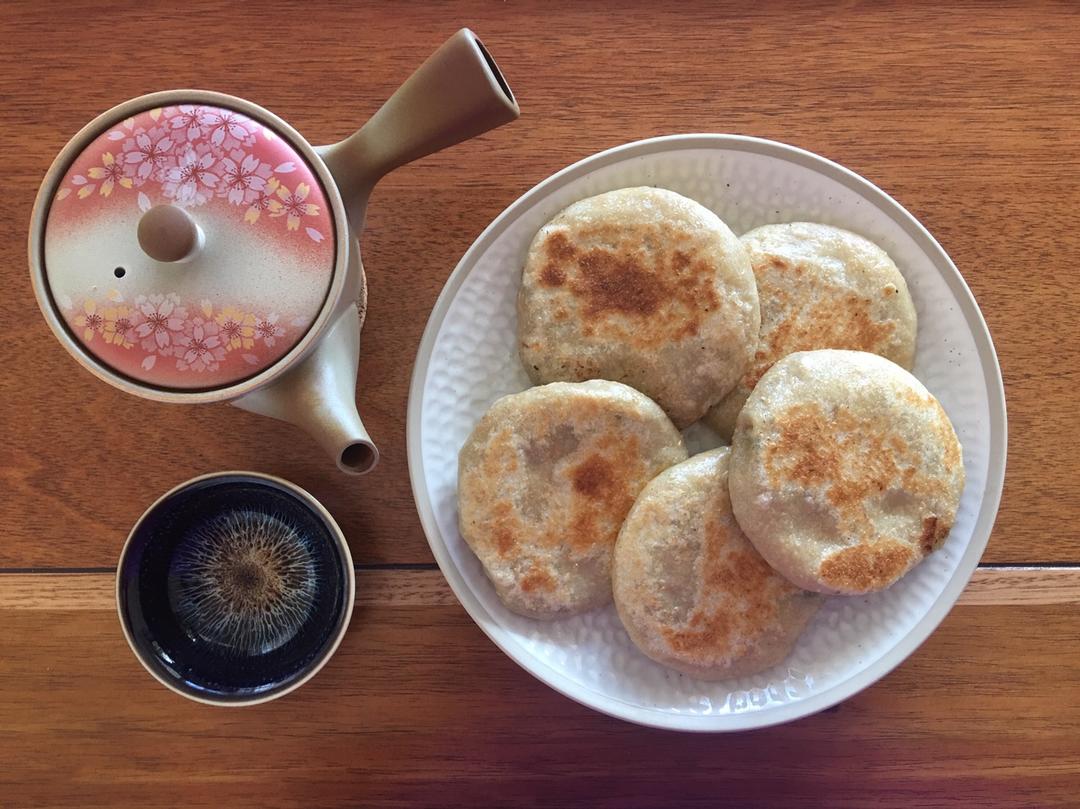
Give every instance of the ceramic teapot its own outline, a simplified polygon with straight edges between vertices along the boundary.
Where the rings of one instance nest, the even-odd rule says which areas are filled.
[[[239,407],[297,424],[311,434],[345,472],[365,473],[375,466],[379,455],[360,418],[355,402],[360,332],[366,308],[366,284],[358,240],[369,195],[376,182],[393,168],[516,119],[520,110],[498,67],[473,33],[463,28],[434,53],[355,134],[336,144],[314,148],[281,118],[249,101],[214,92],[183,90],[155,93],[125,102],[94,119],[65,146],[46,175],[35,203],[29,238],[30,269],[39,306],[57,338],[86,369],[122,390],[159,401],[190,403],[227,401]]]

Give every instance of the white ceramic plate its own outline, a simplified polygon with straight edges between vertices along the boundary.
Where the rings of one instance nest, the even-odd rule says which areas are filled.
[[[833,705],[877,680],[907,657],[940,623],[967,583],[987,543],[1000,498],[1006,453],[1006,416],[1000,369],[986,325],[966,284],[945,252],[912,215],[874,185],[836,164],[805,151],[771,141],[727,135],[677,135],[632,143],[594,155],[548,178],[516,201],[481,234],[452,273],[431,314],[416,360],[408,412],[408,455],[414,497],[432,551],[454,592],[483,631],[519,665],[563,694],[605,713],[643,724],[692,731],[740,730],[792,720]],[[737,234],[766,223],[806,220],[838,225],[870,238],[889,252],[907,279],[920,319],[915,373],[942,402],[962,440],[967,479],[956,523],[945,545],[889,590],[866,597],[829,599],[783,664],[759,675],[717,683],[702,682],[657,665],[636,651],[612,607],[552,623],[517,617],[503,606],[457,530],[457,454],[475,424],[494,399],[530,385],[517,357],[515,300],[527,247],[540,226],[572,202],[605,191],[633,185],[657,185],[682,193],[715,211]],[[701,428],[692,428],[691,448],[704,449]]]

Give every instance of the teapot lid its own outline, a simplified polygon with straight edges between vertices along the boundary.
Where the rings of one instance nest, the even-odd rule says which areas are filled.
[[[336,263],[334,214],[318,175],[289,140],[270,126],[228,107],[202,103],[176,104],[146,110],[90,135],[87,144],[64,171],[49,207],[42,242],[44,276],[52,301],[74,340],[97,360],[138,383],[181,391],[230,386],[271,366],[299,342],[320,313],[331,286]]]

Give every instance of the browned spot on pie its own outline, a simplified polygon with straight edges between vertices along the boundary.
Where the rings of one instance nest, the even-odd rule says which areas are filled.
[[[915,560],[915,554],[909,546],[891,539],[886,539],[871,543],[864,543],[841,550],[828,557],[822,562],[818,574],[824,583],[839,590],[847,592],[866,592],[885,588],[906,572]]]
[[[562,286],[566,280],[565,265],[572,260],[577,251],[565,234],[561,232],[556,232],[549,235],[544,243],[544,249],[548,259],[540,273],[540,283],[545,286],[552,287]]]
[[[493,479],[498,479],[503,475],[517,468],[517,454],[514,449],[511,434],[506,430],[498,430],[492,434],[488,450],[482,459],[484,476]]]
[[[572,483],[575,491],[593,499],[602,497],[610,490],[615,480],[611,465],[604,457],[597,455],[592,455],[572,470]]]
[[[572,285],[573,291],[583,298],[586,317],[594,317],[605,312],[617,312],[629,315],[647,316],[655,313],[663,299],[663,290],[655,272],[643,265],[639,258],[625,250],[614,251],[595,249],[584,254],[578,261],[580,272]]]
[[[891,340],[896,328],[894,321],[878,321],[872,315],[872,300],[855,295],[844,287],[830,283],[811,273],[801,264],[770,255],[756,259],[753,270],[759,284],[762,324],[759,349],[741,384],[750,391],[770,367],[781,358],[797,351],[821,349],[845,349],[881,353]],[[789,290],[793,283],[788,276],[798,277],[799,295],[793,295]]]
[[[521,579],[520,586],[523,591],[527,593],[533,592],[539,590],[549,592],[553,590],[555,586],[555,582],[553,578],[547,570],[535,564],[534,564],[526,575]]]
[[[828,451],[833,435],[833,431],[826,416],[820,407],[814,403],[790,407],[779,420],[779,438],[766,448],[765,462],[774,484],[785,478],[805,486],[821,485],[836,478],[840,470],[840,458],[837,450]]]
[[[923,531],[918,543],[924,554],[928,554],[940,547],[951,530],[951,525],[945,520],[936,516],[928,516],[923,518]]]
[[[550,235],[544,243],[545,251],[549,258],[556,261],[566,261],[572,258],[577,252],[574,246],[563,232],[555,232]]]
[[[681,627],[664,626],[661,632],[673,651],[685,655],[694,655],[704,664],[719,653],[734,652],[734,643],[748,643],[770,631],[776,620],[781,598],[798,591],[794,586],[782,581],[752,548],[731,547],[727,526],[713,514],[706,517],[702,567],[702,592],[722,593],[719,610],[714,600],[696,604],[685,625]],[[735,603],[739,604],[738,610],[730,607]]]
[[[772,486],[780,487],[789,482],[821,491],[836,513],[838,531],[862,544],[840,552],[830,559],[838,581],[853,579],[861,563],[866,576],[884,575],[892,567],[905,570],[917,546],[927,552],[939,545],[950,529],[936,518],[932,527],[925,522],[918,531],[882,546],[866,506],[886,496],[888,492],[900,490],[914,496],[940,497],[945,484],[923,472],[921,458],[911,446],[881,422],[855,416],[848,409],[840,408],[829,414],[817,403],[801,403],[788,408],[775,419],[778,435],[764,450],[765,470]],[[864,590],[881,585],[868,581],[863,585],[855,585],[854,589]]]
[[[502,500],[493,504],[490,511],[490,535],[497,554],[504,558],[514,552],[518,544],[518,536],[522,526],[510,502],[506,500]]]
[[[918,459],[912,456],[905,442],[878,423],[856,417],[845,407],[828,414],[817,403],[802,403],[788,407],[775,421],[780,436],[765,449],[765,461],[771,484],[779,485],[788,480],[809,487],[824,486],[827,499],[848,522],[866,520],[862,504],[900,483],[904,476],[901,472],[901,463],[912,485],[920,482],[917,472]]]
[[[550,234],[543,243],[544,263],[538,268],[537,281],[540,286],[565,289],[573,299],[583,336],[618,337],[637,347],[653,347],[700,334],[704,317],[722,304],[716,292],[716,266],[706,254],[712,251],[711,239],[696,232],[652,224],[627,227],[610,223],[601,223],[573,232],[573,240],[561,231]]]
[[[680,275],[690,268],[691,264],[691,258],[688,254],[681,250],[674,250],[671,261],[671,269],[675,275]]]
[[[594,441],[591,453],[566,473],[573,494],[570,512],[565,515],[566,535],[571,547],[579,553],[586,553],[597,546],[613,547],[619,530],[637,495],[651,476],[636,436],[610,435]]]
[[[557,287],[562,285],[566,279],[565,272],[553,263],[546,264],[541,272],[540,280],[543,285],[550,287]]]
[[[516,545],[516,539],[510,531],[504,528],[496,528],[494,536],[497,553],[502,557],[509,555]]]
[[[930,403],[930,399],[922,395],[914,389],[905,387],[901,392],[901,397],[907,402],[913,406],[918,408],[927,407]]]

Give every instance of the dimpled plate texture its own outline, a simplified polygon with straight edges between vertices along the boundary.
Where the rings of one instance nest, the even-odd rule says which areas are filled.
[[[1006,432],[1003,386],[992,343],[973,297],[944,251],[908,212],[869,182],[823,158],[771,141],[724,135],[681,135],[631,143],[590,157],[549,178],[514,203],[479,237],[455,269],[433,311],[418,354],[409,402],[408,449],[413,491],[429,543],[446,578],[472,617],[502,650],[532,674],[573,699],[614,716],[644,724],[693,731],[742,730],[791,720],[831,706],[877,680],[911,653],[939,623],[965,586],[988,540],[1000,497],[1004,471]],[[516,616],[503,606],[457,529],[457,454],[477,420],[497,397],[529,387],[516,350],[516,296],[527,248],[537,229],[570,203],[608,190],[635,185],[656,185],[682,193],[712,209],[739,234],[762,224],[806,220],[841,226],[871,239],[888,251],[905,276],[918,311],[919,329],[915,375],[943,402],[963,445],[967,480],[955,525],[945,545],[889,590],[866,597],[828,599],[784,664],[755,676],[709,684],[661,667],[635,650],[612,606],[569,619],[546,623]],[[696,424],[685,433],[692,453],[716,444],[708,430]]]

